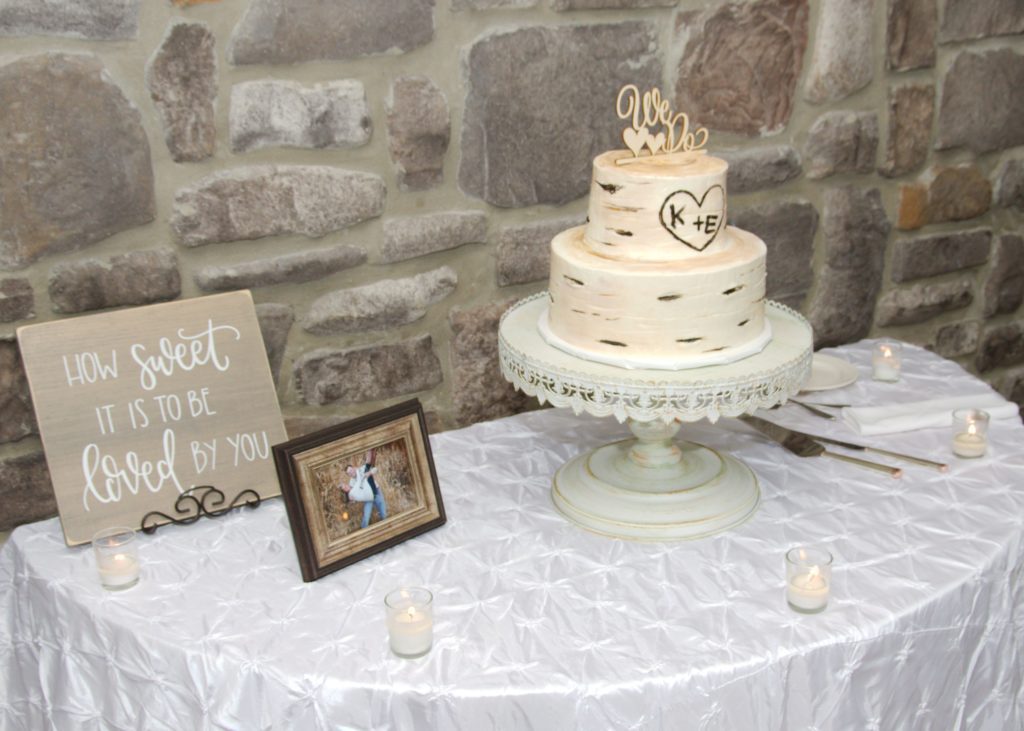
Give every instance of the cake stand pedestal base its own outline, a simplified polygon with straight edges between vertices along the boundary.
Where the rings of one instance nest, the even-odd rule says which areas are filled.
[[[620,422],[627,420],[635,439],[611,443],[571,460],[557,471],[552,490],[554,503],[562,514],[588,530],[613,537],[652,541],[694,539],[731,529],[753,515],[759,505],[760,493],[755,475],[740,460],[702,445],[673,441],[682,423],[739,416],[780,404],[797,392],[810,375],[813,333],[805,318],[785,306],[767,301],[765,311],[773,337],[761,352],[733,362],[677,371],[625,368],[589,361],[555,348],[543,338],[537,325],[548,309],[548,294],[544,291],[509,308],[499,325],[499,358],[503,375],[523,392],[551,404],[600,417],[613,416]]]
[[[556,472],[552,493],[555,505],[566,517],[589,530],[606,535],[637,540],[661,541],[698,538],[734,527],[752,515],[759,504],[760,493],[754,473],[738,459],[695,443],[672,441],[680,426],[678,422],[640,421],[630,419],[629,426],[636,438],[606,445],[571,460]]]

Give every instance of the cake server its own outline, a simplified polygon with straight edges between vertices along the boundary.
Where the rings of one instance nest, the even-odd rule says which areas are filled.
[[[757,417],[746,415],[739,418],[785,448],[792,453],[800,457],[812,457],[825,456],[859,466],[888,474],[895,478],[902,477],[902,469],[829,451],[821,444],[809,436],[789,429]]]
[[[948,464],[906,454],[832,438],[797,432],[813,440],[838,446],[848,449],[873,453],[889,457],[894,459],[932,468],[942,472],[948,472]]]

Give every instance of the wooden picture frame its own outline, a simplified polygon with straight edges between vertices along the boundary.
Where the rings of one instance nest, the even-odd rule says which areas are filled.
[[[274,458],[304,581],[309,582],[446,523],[446,518],[429,443],[421,402],[415,399],[272,447]]]

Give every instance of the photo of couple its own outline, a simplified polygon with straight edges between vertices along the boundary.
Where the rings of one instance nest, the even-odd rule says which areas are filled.
[[[371,448],[366,454],[364,465],[357,466],[352,464],[346,465],[345,474],[339,485],[340,489],[346,494],[349,501],[355,501],[363,504],[362,516],[360,528],[365,528],[369,525],[373,509],[377,511],[379,521],[387,518],[387,506],[382,492],[375,478],[377,471],[375,464],[376,450]]]
[[[313,470],[330,539],[334,540],[378,524],[407,510],[414,507],[417,503],[407,446],[404,440],[399,439],[358,452],[345,454]]]

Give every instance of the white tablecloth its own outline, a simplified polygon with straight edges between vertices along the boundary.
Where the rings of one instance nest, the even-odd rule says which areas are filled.
[[[0,554],[0,710],[3,728],[169,729],[512,728],[555,729],[1024,729],[1024,429],[1016,419],[992,423],[990,457],[955,461],[944,429],[889,436],[875,442],[953,462],[947,475],[910,465],[899,481],[834,460],[794,458],[735,420],[684,426],[684,436],[741,456],[759,477],[764,502],[750,522],[727,534],[694,542],[642,544],[590,535],[559,517],[549,498],[550,476],[567,458],[626,433],[617,423],[548,409],[433,437],[448,525],[317,581],[302,583],[282,502],[142,537],[143,581],[128,592],[108,593],[99,588],[90,550],[65,548],[56,519],[20,527]],[[987,389],[955,365],[914,347],[905,352],[905,379],[898,386],[870,382],[868,342],[831,351],[860,367],[861,382],[820,397],[868,404]],[[420,660],[399,660],[388,651],[382,600],[388,590],[412,582],[436,592],[435,649]],[[783,553],[799,543],[826,544],[836,555],[833,602],[822,615],[797,615],[784,604]],[[770,418],[849,438],[843,424],[825,422],[787,405]]]

